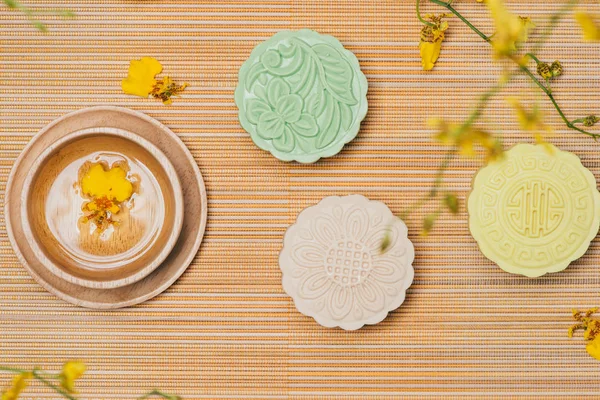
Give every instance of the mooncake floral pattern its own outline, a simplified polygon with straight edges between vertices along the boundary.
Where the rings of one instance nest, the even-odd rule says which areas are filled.
[[[600,197],[594,176],[581,163],[578,157],[573,154],[559,150],[552,146],[550,152],[547,146],[520,144],[507,151],[503,160],[489,165],[481,170],[475,178],[468,203],[470,229],[484,255],[506,271],[533,277],[563,270],[573,261],[582,256],[597,233],[600,225]]]
[[[255,48],[250,57],[241,67],[235,97],[241,123],[258,146],[272,153],[278,158],[285,161],[313,162],[322,157],[328,157],[340,151],[343,145],[354,138],[367,111],[367,82],[355,56],[343,47],[337,39],[308,30],[294,32],[281,32]]]
[[[388,207],[381,202],[371,201],[359,194],[345,197],[330,196],[324,199],[315,206],[307,208],[298,217],[296,223],[289,228],[284,237],[284,246],[280,254],[280,267],[283,273],[283,287],[293,299],[299,311],[314,318],[320,324],[327,327],[339,327],[349,330],[357,329],[366,324],[375,324],[384,319],[388,312],[399,307],[404,300],[406,289],[411,285],[414,274],[412,264],[414,257],[414,248],[407,236],[407,226],[390,212]],[[391,232],[390,245],[385,252],[381,253],[381,244],[388,228]]]

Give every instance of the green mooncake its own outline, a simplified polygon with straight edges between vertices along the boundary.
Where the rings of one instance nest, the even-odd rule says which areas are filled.
[[[366,95],[368,86],[367,81],[354,54],[344,48],[336,38],[309,30],[279,32],[256,47],[239,71],[239,82],[235,94],[235,101],[239,109],[239,117],[242,127],[248,132],[257,146],[270,152],[280,160],[308,163],[337,154],[345,144],[352,140],[357,134],[368,107]]]
[[[583,255],[598,232],[600,225],[600,194],[597,189],[594,175],[582,165],[579,158],[574,154],[560,150],[551,145],[539,145],[519,144],[506,152],[504,158],[481,169],[475,177],[468,201],[469,227],[483,254],[507,272],[533,277],[564,270],[570,263]]]

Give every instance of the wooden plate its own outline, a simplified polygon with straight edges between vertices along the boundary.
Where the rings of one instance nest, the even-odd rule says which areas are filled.
[[[160,265],[172,251],[180,234],[185,211],[181,187],[177,173],[168,158],[152,143],[138,135],[121,129],[103,127],[76,131],[65,136],[46,149],[36,160],[26,176],[21,196],[22,232],[37,258],[54,274],[67,281],[82,286],[99,289],[109,289],[132,284],[144,278]],[[81,223],[81,210],[86,200],[77,193],[78,188],[73,186],[85,164],[91,164],[94,157],[115,162],[126,162],[127,167],[133,169],[132,175],[137,181],[138,189],[152,193],[147,195],[143,214],[139,213],[132,219],[125,217],[114,232],[101,240],[95,231],[91,234],[89,222]],[[125,207],[117,217],[130,211]],[[144,174],[143,180],[139,174]]]
[[[5,212],[7,231],[12,246],[20,261],[36,281],[50,292],[67,301],[79,306],[100,309],[115,309],[137,304],[156,296],[174,283],[190,264],[199,249],[204,234],[207,217],[207,200],[204,182],[197,165],[190,152],[174,133],[159,122],[141,113],[124,108],[109,106],[100,106],[80,110],[66,115],[54,121],[40,131],[30,142],[16,161],[8,180],[5,198]],[[162,264],[148,276],[134,284],[112,289],[96,289],[83,287],[66,281],[53,274],[39,260],[29,244],[24,238],[21,220],[22,205],[20,198],[26,176],[39,155],[56,141],[73,132],[98,127],[118,128],[137,134],[153,144],[164,153],[173,165],[180,179],[184,198],[184,206],[186,217],[179,238],[173,250]]]

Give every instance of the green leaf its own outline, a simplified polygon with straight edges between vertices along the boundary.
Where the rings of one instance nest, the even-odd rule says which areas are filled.
[[[3,0],[5,4],[8,8],[14,9],[19,7],[20,5],[17,1],[13,0]]]
[[[32,20],[32,24],[39,30],[42,32],[47,32],[47,28],[45,25],[45,24],[38,20]]]
[[[455,194],[449,193],[444,197],[443,201],[445,205],[449,210],[451,213],[456,214],[459,212],[459,200]]]
[[[437,218],[437,215],[433,214],[429,214],[431,215],[426,216],[423,221],[423,235],[428,235],[431,230],[432,230],[434,225]]]

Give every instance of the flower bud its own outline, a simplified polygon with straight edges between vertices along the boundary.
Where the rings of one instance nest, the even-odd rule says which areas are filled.
[[[563,71],[563,68],[561,64],[558,60],[556,60],[551,64],[550,68],[550,72],[553,78],[561,75]]]
[[[540,76],[545,79],[549,79],[553,77],[551,70],[551,68],[547,63],[541,62],[537,64],[537,71]]]
[[[600,118],[594,115],[589,115],[583,119],[583,125],[587,127],[591,127],[600,121]]]

